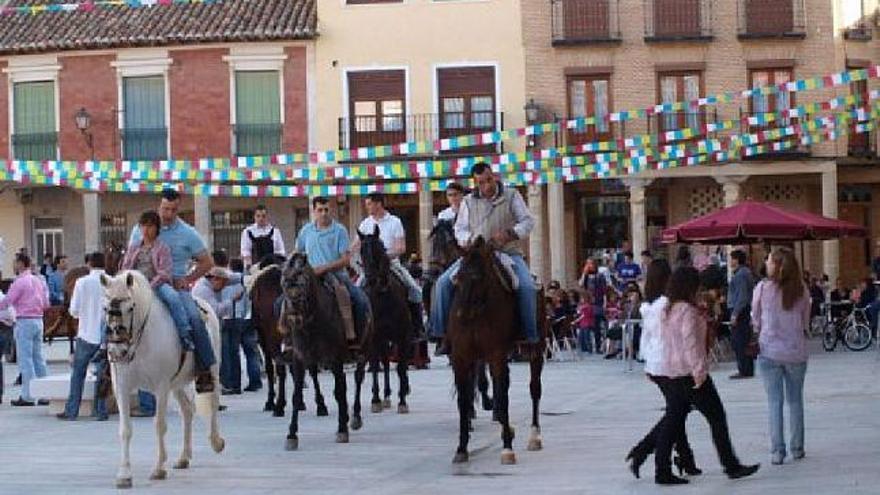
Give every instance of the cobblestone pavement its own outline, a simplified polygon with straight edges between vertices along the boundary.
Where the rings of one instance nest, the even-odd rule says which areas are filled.
[[[481,411],[471,445],[472,459],[467,467],[453,467],[450,462],[457,442],[457,422],[451,372],[444,359],[435,361],[430,370],[413,372],[409,415],[365,413],[363,430],[352,433],[350,445],[334,444],[335,410],[329,374],[321,375],[332,417],[316,418],[312,401],[301,421],[299,452],[283,450],[288,421],[261,412],[265,391],[222,399],[230,408],[220,416],[227,447],[220,456],[210,451],[203,424],[197,420],[192,468],[186,471],[170,470],[167,481],[148,480],[154,462],[155,440],[151,419],[135,418],[132,451],[134,490],[139,493],[270,493],[447,494],[464,493],[657,493],[650,459],[639,481],[630,476],[623,459],[629,448],[661,415],[661,396],[640,371],[625,373],[623,363],[589,356],[580,361],[547,364],[542,410],[545,450],[527,453],[528,417],[527,366],[513,365],[512,412],[518,435],[514,445],[519,459],[516,466],[501,466],[499,429]],[[720,470],[705,421],[697,414],[688,420],[689,435],[703,474],[684,487],[670,489],[680,493],[780,494],[877,493],[880,488],[880,382],[880,353],[875,349],[862,353],[813,351],[806,380],[806,459],[776,467],[769,464],[766,401],[760,379],[729,381],[732,364],[722,364],[712,372],[727,410],[735,447],[743,462],[762,462],[762,469],[752,478],[729,482]],[[12,408],[8,403],[18,392],[8,386],[0,412],[0,494],[112,493],[119,452],[116,421],[101,423],[83,419],[69,424],[49,416],[46,408]],[[178,414],[171,412],[167,440],[171,462],[179,453],[181,437]],[[11,383],[17,370],[6,364],[6,380]],[[52,372],[64,372],[64,363],[55,363]]]

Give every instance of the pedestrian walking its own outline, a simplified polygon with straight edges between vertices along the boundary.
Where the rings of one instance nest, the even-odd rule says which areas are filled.
[[[730,310],[731,334],[732,345],[736,355],[738,372],[730,376],[731,379],[737,379],[750,378],[754,376],[754,356],[748,354],[748,345],[752,336],[750,307],[752,299],[754,283],[754,278],[750,269],[746,266],[747,260],[745,252],[741,250],[734,250],[730,256],[730,263],[733,270],[733,275],[729,283],[727,303]]]

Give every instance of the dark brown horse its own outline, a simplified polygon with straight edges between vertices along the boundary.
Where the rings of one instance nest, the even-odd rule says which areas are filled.
[[[469,458],[468,449],[470,420],[473,414],[474,368],[481,359],[489,365],[493,382],[495,414],[502,427],[503,448],[501,458],[502,464],[514,464],[516,459],[512,446],[514,435],[509,418],[509,392],[510,380],[508,358],[520,335],[515,294],[504,287],[495,259],[494,247],[479,236],[464,254],[457,276],[458,284],[451,307],[447,336],[451,345],[451,358],[457,391],[460,426],[460,442],[452,462],[457,463],[467,462]],[[538,450],[542,448],[539,420],[539,406],[541,395],[541,378],[546,327],[542,323],[539,343],[528,346],[531,373],[532,425],[528,450]],[[545,321],[539,308],[538,322]]]
[[[345,337],[343,319],[332,289],[326,287],[310,266],[304,254],[294,253],[285,265],[282,273],[283,301],[278,328],[282,337],[282,359],[291,364],[294,380],[293,403],[302,402],[305,369],[323,366],[332,370],[335,382],[334,396],[338,406],[338,428],[336,438],[337,443],[349,443],[349,419],[346,378],[343,365],[353,359]],[[296,450],[298,446],[298,425],[299,409],[294,406],[286,442],[286,450]],[[350,429],[357,430],[362,426],[359,401],[357,397]],[[355,373],[356,387],[359,392],[364,376],[364,360],[358,360]]]
[[[358,231],[361,244],[360,252],[364,270],[364,289],[369,299],[373,318],[373,327],[364,343],[364,351],[370,363],[370,369],[373,378],[371,406],[371,411],[377,413],[382,411],[383,403],[379,397],[378,373],[380,362],[386,365],[385,396],[388,401],[390,397],[390,390],[387,364],[392,346],[398,350],[397,374],[399,381],[399,395],[398,414],[405,414],[410,411],[405,399],[410,391],[408,375],[408,366],[412,356],[414,331],[407,295],[407,287],[391,272],[390,261],[379,235],[379,229],[377,225],[372,234],[365,235]]]
[[[252,303],[252,322],[257,331],[260,345],[264,355],[268,386],[268,396],[263,411],[271,411],[275,417],[284,417],[286,404],[286,387],[288,367],[280,358],[282,337],[278,330],[278,315],[276,311],[276,303],[282,295],[282,270],[283,258],[270,255],[259,264],[261,271],[252,285],[250,296]],[[328,412],[317,377],[317,366],[309,368],[315,392],[316,411],[318,416],[327,416]],[[305,410],[305,405],[302,401],[293,405],[296,409]],[[276,379],[278,392],[276,396]]]

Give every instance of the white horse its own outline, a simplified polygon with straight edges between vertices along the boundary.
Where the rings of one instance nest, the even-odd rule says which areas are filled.
[[[135,271],[123,271],[115,277],[102,276],[107,316],[108,350],[115,396],[119,407],[119,431],[121,442],[121,461],[116,480],[116,488],[130,488],[132,484],[129,449],[131,437],[130,400],[132,392],[141,389],[153,392],[157,401],[155,419],[158,448],[158,460],[150,478],[155,481],[165,479],[167,475],[164,466],[167,459],[164,437],[166,430],[166,412],[169,392],[173,392],[180,406],[184,437],[182,453],[173,468],[188,469],[192,453],[192,423],[194,410],[193,389],[195,374],[193,353],[187,353],[185,360],[181,362],[182,349],[174,322],[163,302],[154,296],[149,283],[143,275]],[[215,392],[199,394],[195,401],[195,408],[210,424],[209,440],[214,451],[220,453],[226,444],[220,435],[217,414],[219,402],[218,385],[218,363],[211,369],[215,386]],[[197,303],[202,310],[215,354],[219,356],[220,346],[219,323],[212,309],[204,302],[197,299]]]

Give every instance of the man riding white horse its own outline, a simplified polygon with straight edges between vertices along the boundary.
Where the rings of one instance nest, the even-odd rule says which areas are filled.
[[[536,296],[534,280],[524,260],[520,243],[532,231],[534,220],[520,193],[515,189],[505,187],[497,181],[490,166],[480,161],[472,167],[471,174],[477,186],[476,190],[465,198],[459,210],[455,224],[455,235],[460,245],[467,246],[478,237],[493,241],[499,252],[506,255],[518,280],[516,291],[521,324],[527,340],[532,343],[539,340],[536,317]],[[453,277],[460,265],[460,260],[452,264],[438,279],[430,313],[431,334],[438,339],[445,334],[453,293]]]
[[[192,331],[192,336],[185,335],[185,328],[177,328],[183,334],[182,339],[184,351],[195,350],[197,374],[196,387],[198,393],[213,391],[214,384],[210,370],[216,359],[206,327],[199,310],[190,292],[192,285],[208,272],[214,264],[204,241],[195,229],[177,216],[181,197],[176,191],[167,190],[162,193],[159,214],[162,223],[158,239],[171,248],[173,286],[179,297],[178,301],[165,301],[168,305],[181,304],[186,312]],[[137,225],[131,234],[130,245],[140,243],[142,234]],[[190,272],[189,263],[194,258],[196,262],[195,267]],[[158,296],[163,298],[163,292],[159,291]]]

